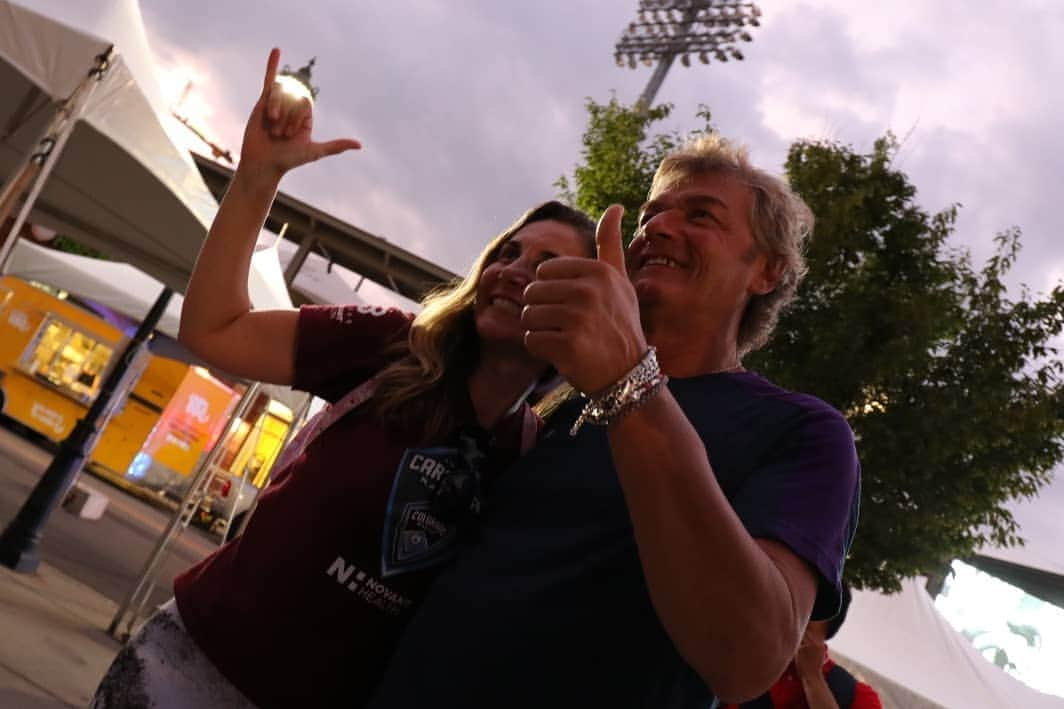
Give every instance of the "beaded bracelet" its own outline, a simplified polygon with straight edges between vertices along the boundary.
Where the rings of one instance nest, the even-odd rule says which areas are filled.
[[[656,356],[656,348],[651,346],[637,365],[617,382],[597,396],[591,397],[570,429],[570,436],[574,436],[585,423],[607,426],[649,401],[667,382],[668,377],[661,372]]]

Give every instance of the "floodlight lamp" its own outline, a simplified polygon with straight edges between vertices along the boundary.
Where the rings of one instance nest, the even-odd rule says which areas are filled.
[[[732,48],[731,52],[731,56],[735,59],[740,61],[744,59],[744,56],[740,50]]]
[[[284,93],[294,98],[299,99],[306,98],[312,102],[314,98],[313,94],[309,88],[295,77],[289,74],[278,74],[275,81]]]
[[[738,34],[739,39],[745,42],[752,42],[752,37],[747,31],[743,31]]]
[[[629,68],[633,70],[637,68],[637,62],[635,54],[628,54],[628,64]]]
[[[699,60],[704,64],[708,65],[710,62],[709,58],[706,52],[702,51],[703,52],[699,52]]]
[[[275,81],[285,93],[298,99],[305,98],[313,103],[320,90],[312,85],[312,70],[317,58],[312,58],[305,66],[296,71],[292,71],[287,65],[277,74]]]
[[[685,53],[685,54],[681,55],[681,62],[684,67],[690,67],[691,63],[689,55]]]

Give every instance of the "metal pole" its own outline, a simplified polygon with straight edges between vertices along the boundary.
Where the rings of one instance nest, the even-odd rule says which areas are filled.
[[[224,448],[224,443],[232,428],[233,422],[242,417],[256,397],[261,387],[261,383],[253,382],[246,389],[227,421],[224,434],[220,436],[211,450],[204,458],[195,472],[192,480],[180,504],[163,533],[159,537],[134,586],[124,599],[106,631],[114,637],[118,637],[118,628],[130,607],[137,601],[141,592],[154,578],[157,569],[171,542],[180,528],[186,527],[192,515],[202,500],[202,492],[210,478],[211,469]],[[131,627],[136,618],[135,613],[126,628]]]
[[[0,246],[0,274],[3,272],[19,232],[30,212],[48,176],[54,167],[77,121],[86,107],[89,98],[112,64],[116,53],[113,46],[95,58],[95,62],[85,78],[65,101],[57,108],[55,116],[40,139],[37,150],[24,160],[0,194],[0,226],[5,222],[29,186],[29,191],[18,214]]]
[[[70,434],[61,444],[58,452],[16,515],[0,536],[0,563],[19,572],[34,572],[39,564],[38,550],[44,526],[62,497],[75,481],[95,445],[104,422],[111,413],[129,367],[154,331],[173,294],[171,289],[165,287],[122,353],[121,357],[106,377],[99,393],[84,417],[79,420]]]
[[[314,232],[310,231],[309,233],[305,234],[300,242],[296,251],[292,258],[289,262],[284,272],[284,278],[287,285],[291,287],[298,273],[304,264],[309,253],[317,244],[318,238]]]
[[[651,107],[652,103],[664,80],[671,66],[677,56],[673,53],[664,56],[660,58],[654,72],[636,103],[636,110],[640,113],[645,113]]]
[[[304,423],[314,397],[308,395],[305,400],[298,413],[294,416],[292,424],[286,433],[285,440],[281,447],[282,452],[291,441],[295,434]],[[253,515],[261,498],[262,490],[260,490],[244,515],[240,523],[239,529],[232,535],[226,534],[227,538],[231,539],[241,535],[246,528],[252,515]],[[274,471],[270,470],[271,478]],[[269,484],[268,480],[263,489]]]

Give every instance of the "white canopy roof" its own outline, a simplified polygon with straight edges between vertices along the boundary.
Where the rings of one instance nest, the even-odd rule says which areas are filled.
[[[139,320],[145,316],[161,292],[163,284],[127,264],[99,260],[48,249],[21,239],[15,245],[9,265],[8,273],[23,279],[45,283],[106,306],[129,317]],[[249,281],[249,294],[255,308],[291,308],[292,304],[285,287],[276,251],[271,248],[254,253]],[[183,298],[174,294],[156,330],[172,338],[177,337]],[[302,404],[306,395],[284,387],[269,385],[268,390],[271,396],[295,410]],[[180,359],[190,359],[186,351],[173,343],[162,354]]]
[[[8,273],[26,280],[33,280],[59,288],[86,299],[100,303],[133,319],[140,320],[146,315],[162,290],[163,284],[128,264],[101,260],[53,250],[20,239],[15,246],[9,264]],[[281,268],[275,250],[265,249],[254,253],[249,281],[249,295],[255,307],[261,309],[293,307],[284,284]],[[183,298],[175,293],[156,330],[172,337],[177,337]]]
[[[51,117],[53,103],[67,98],[93,65],[94,58],[113,44],[119,55],[92,97],[34,208],[31,219],[135,265],[181,292],[217,206],[188,153],[177,145],[168,132],[179,128],[166,109],[160,93],[137,0],[0,0],[0,125],[16,127],[13,134],[0,142],[0,174],[5,180],[33,148]]]
[[[916,704],[910,692],[927,701],[948,708],[985,709],[1064,709],[1064,699],[1037,692],[986,660],[937,610],[921,582],[911,578],[905,582],[901,593],[889,596],[869,591],[856,591],[846,620],[838,634],[829,644],[833,653],[840,655],[843,662],[852,661],[861,669],[871,670],[869,680],[885,700],[884,705],[909,708]]]
[[[307,257],[298,272],[291,288],[307,298],[309,302],[320,304],[357,304],[365,302],[339,274],[339,268],[330,268],[329,262],[318,254],[311,252]],[[280,238],[276,235],[264,230],[259,239],[260,248],[273,248],[277,250],[278,258],[282,268],[286,268],[297,251],[297,246],[291,242]]]

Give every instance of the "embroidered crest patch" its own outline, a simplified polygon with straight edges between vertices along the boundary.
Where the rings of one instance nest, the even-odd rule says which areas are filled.
[[[397,470],[386,509],[382,539],[381,578],[427,567],[447,561],[454,553],[458,536],[458,525],[440,518],[435,502],[439,491],[445,480],[463,466],[463,460],[457,448],[448,447],[409,449],[405,452]]]

